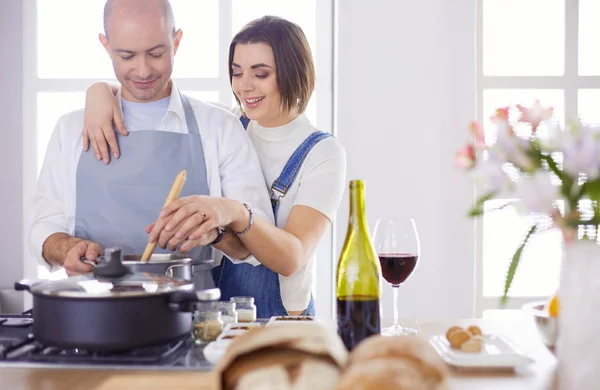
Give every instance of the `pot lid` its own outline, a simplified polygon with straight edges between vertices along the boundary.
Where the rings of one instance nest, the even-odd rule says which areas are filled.
[[[80,275],[61,280],[53,281],[45,281],[31,286],[31,293],[53,296],[79,298],[111,298],[145,296],[169,293],[176,291],[189,291],[193,290],[193,282],[170,278],[166,276],[146,273],[136,273],[117,278],[110,278],[98,277],[92,274]]]
[[[62,280],[52,281],[43,281],[29,286],[32,293],[45,295],[78,298],[102,298],[135,297],[170,293],[176,291],[186,291],[193,290],[193,283],[189,281],[171,278],[164,275],[145,273],[132,273],[129,268],[123,265],[121,251],[116,248],[105,249],[105,262],[96,266],[93,273],[71,277]]]

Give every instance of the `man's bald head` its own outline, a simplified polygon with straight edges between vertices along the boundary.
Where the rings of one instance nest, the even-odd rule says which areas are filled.
[[[173,14],[169,1],[165,0],[107,0],[105,7],[105,34],[99,34],[99,40],[110,56],[116,78],[122,85],[122,97],[128,101],[147,102],[156,100],[166,97],[170,94],[170,78],[173,70],[174,60],[182,35],[182,30],[175,30]]]
[[[175,19],[172,8],[169,0],[107,0],[104,7],[104,13],[103,17],[104,27],[104,32],[107,37],[109,36],[110,24],[113,15],[126,16],[134,17],[141,14],[150,12],[157,13],[162,17],[163,17],[168,26],[170,31],[175,35],[176,29]]]

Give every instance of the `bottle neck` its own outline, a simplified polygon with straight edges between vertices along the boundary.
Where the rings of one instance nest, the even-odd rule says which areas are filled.
[[[350,204],[349,223],[353,230],[358,230],[363,229],[367,230],[367,223],[365,209],[364,187],[356,185],[350,188]]]

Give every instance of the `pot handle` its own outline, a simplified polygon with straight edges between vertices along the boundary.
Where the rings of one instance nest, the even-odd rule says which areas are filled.
[[[176,268],[183,267],[187,266],[187,264],[176,264],[168,267],[165,273],[166,276],[172,278],[174,274],[174,271],[172,271]]]
[[[194,311],[197,302],[210,302],[219,300],[221,293],[219,287],[210,289],[195,291],[176,291],[169,295],[169,306],[172,310],[188,312]]]
[[[42,280],[28,279],[24,279],[20,281],[14,283],[14,289],[17,291],[30,291],[31,293],[31,288],[38,284],[39,284],[44,281]]]

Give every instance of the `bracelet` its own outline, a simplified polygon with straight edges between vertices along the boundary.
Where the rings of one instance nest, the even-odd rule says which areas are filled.
[[[226,230],[225,229],[221,227],[217,227],[218,231],[218,234],[216,238],[210,243],[207,245],[211,245],[211,246],[219,243],[223,239],[226,234]]]
[[[237,235],[241,235],[246,233],[251,227],[253,223],[254,216],[253,215],[253,211],[252,207],[245,203],[242,203],[249,213],[249,222],[245,229],[240,232],[236,232]]]

